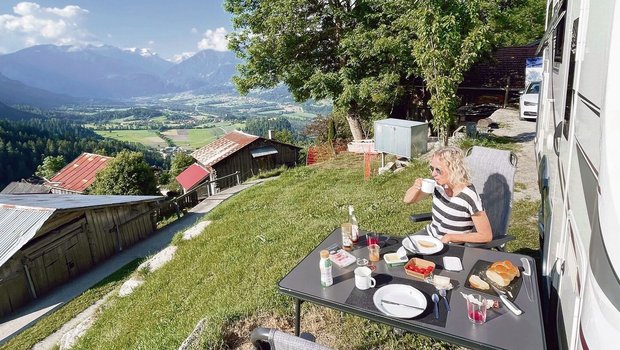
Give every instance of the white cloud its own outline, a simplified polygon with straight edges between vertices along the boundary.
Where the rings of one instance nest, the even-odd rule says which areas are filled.
[[[192,34],[196,34],[198,33],[198,29],[194,27],[193,28],[192,27],[190,31]]]
[[[227,51],[227,47],[228,41],[226,37],[227,32],[225,28],[221,27],[214,30],[207,30],[204,34],[203,38],[198,42],[197,47],[202,50],[207,49],[211,49],[217,51]]]
[[[16,51],[25,47],[40,44],[73,45],[85,44],[95,41],[92,35],[80,26],[83,20],[90,12],[75,5],[68,5],[63,8],[43,7],[36,3],[30,2],[21,2],[13,7],[13,14],[0,14],[0,35],[2,39],[4,52]]]
[[[191,57],[196,53],[194,52],[182,52],[184,53],[174,55],[169,61],[173,62],[174,63],[179,63],[190,57]]]

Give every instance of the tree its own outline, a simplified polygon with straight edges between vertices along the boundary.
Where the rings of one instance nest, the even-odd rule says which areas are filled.
[[[151,167],[147,164],[142,153],[138,152],[121,151],[109,163],[105,168],[98,173],[94,182],[89,188],[89,192],[93,194],[106,195],[154,195],[159,194],[157,188],[157,183],[154,172]]]
[[[400,34],[392,24],[402,13],[401,8],[393,5],[393,0],[360,1],[352,0],[277,0],[268,2],[239,0],[226,0],[225,8],[232,13],[235,32],[229,36],[229,47],[246,62],[239,66],[239,75],[232,79],[240,93],[246,94],[253,88],[272,88],[283,82],[297,101],[331,99],[333,103],[335,114],[346,118],[354,139],[363,139],[371,124],[367,121],[388,115],[391,105],[406,92],[404,87],[411,84],[415,65],[411,55],[410,38]]]
[[[483,17],[480,1],[476,0],[459,1],[449,0],[422,0],[404,16],[400,18],[399,23],[404,29],[411,29],[414,35],[413,44],[413,54],[420,69],[421,74],[431,95],[429,102],[433,113],[433,126],[438,130],[440,139],[447,146],[450,127],[455,121],[455,112],[458,105],[457,88],[463,79],[463,75],[477,59],[481,53],[489,47],[491,37],[489,29],[488,19]]]
[[[171,162],[170,173],[173,179],[177,176],[191,165],[197,161],[193,157],[183,152],[179,152],[174,155]]]
[[[62,155],[56,156],[49,156],[45,157],[42,163],[37,168],[35,174],[46,179],[50,179],[57,173],[67,164],[66,161]]]

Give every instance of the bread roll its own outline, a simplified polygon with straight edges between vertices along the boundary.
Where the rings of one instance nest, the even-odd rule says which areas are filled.
[[[469,279],[470,285],[475,288],[481,290],[486,290],[490,289],[490,285],[479,277],[480,276],[475,275],[471,275]]]
[[[517,267],[513,265],[510,261],[506,260],[503,261],[495,262],[486,270],[486,275],[491,281],[499,286],[504,287],[510,284],[513,279],[520,276],[520,272]]]
[[[497,270],[488,269],[486,272],[486,276],[494,283],[499,286],[504,287],[508,285],[509,285],[512,280],[511,275],[505,273],[499,272],[495,271]]]

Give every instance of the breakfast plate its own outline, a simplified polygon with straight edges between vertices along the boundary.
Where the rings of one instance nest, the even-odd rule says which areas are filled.
[[[412,246],[412,242],[406,237],[403,239],[402,244],[407,250],[413,253],[426,254],[424,255],[434,254],[441,251],[443,249],[444,245],[440,240],[428,235],[410,235],[411,240],[414,240],[416,244],[416,248]]]
[[[379,311],[389,316],[400,318],[413,318],[423,313],[427,306],[427,300],[423,293],[411,286],[402,284],[390,284],[380,288],[374,293],[373,300],[374,304]]]

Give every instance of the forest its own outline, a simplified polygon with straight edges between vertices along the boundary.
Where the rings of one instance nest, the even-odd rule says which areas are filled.
[[[103,155],[113,156],[125,149],[142,152],[147,162],[151,165],[167,168],[165,161],[159,153],[151,150],[143,145],[102,138],[93,131],[71,123],[65,120],[53,119],[34,118],[26,120],[12,120],[0,119],[0,188],[4,188],[10,181],[18,181],[23,178],[27,178],[34,174],[38,166],[46,156],[63,156],[66,162],[69,162],[83,152],[97,153]]]

